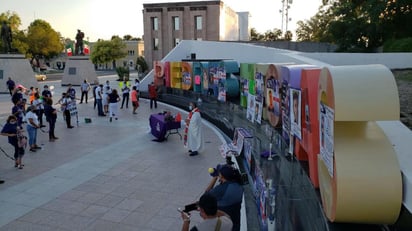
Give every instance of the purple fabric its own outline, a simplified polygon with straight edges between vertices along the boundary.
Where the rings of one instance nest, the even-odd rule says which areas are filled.
[[[173,121],[169,122],[165,122],[164,120],[165,116],[162,114],[152,114],[149,119],[150,123],[151,132],[153,136],[154,136],[159,140],[157,141],[161,141],[165,140],[165,137],[168,131],[173,129],[177,129],[181,128],[181,122]]]

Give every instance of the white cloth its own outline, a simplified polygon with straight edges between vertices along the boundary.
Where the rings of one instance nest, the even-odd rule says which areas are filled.
[[[216,230],[217,218],[214,218],[210,219],[206,219],[204,220],[200,223],[196,225],[197,230],[200,231],[214,231]],[[233,224],[231,220],[226,216],[222,216],[220,217],[221,223],[220,231],[231,231],[232,229]]]
[[[95,91],[96,99],[102,99],[102,93],[101,92],[102,90],[100,86],[99,86],[97,87],[96,87]]]
[[[203,146],[203,142],[202,121],[200,113],[201,112],[194,112],[190,120],[187,136],[187,145],[188,149],[194,151],[198,151],[202,150]]]
[[[30,111],[26,113],[26,117],[27,125],[32,127],[36,127],[32,124],[31,124],[29,119],[32,119],[34,124],[36,124],[36,126],[40,124],[39,123],[37,115],[31,111]]]
[[[118,104],[117,102],[115,103],[109,103],[109,113],[110,117],[113,117],[118,118],[117,113],[118,115]]]

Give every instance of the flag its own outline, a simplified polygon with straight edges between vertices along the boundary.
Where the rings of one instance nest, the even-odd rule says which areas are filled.
[[[66,52],[67,56],[72,56],[73,54],[73,44],[71,43],[69,44],[67,44],[66,47]]]
[[[85,55],[89,55],[90,53],[89,42],[87,41],[83,41],[84,45],[83,48],[83,52]]]

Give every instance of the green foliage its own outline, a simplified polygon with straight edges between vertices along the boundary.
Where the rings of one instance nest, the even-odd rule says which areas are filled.
[[[340,0],[325,0],[316,15],[304,22],[300,21],[296,33],[299,41],[312,41],[336,43],[339,47],[339,51],[350,52],[374,52],[376,48],[380,47],[388,40],[408,37],[412,37],[412,27],[409,25],[412,20],[412,4],[411,0],[366,0],[362,1]]]
[[[130,75],[129,68],[122,66],[116,68],[116,72],[119,77],[119,80],[122,81],[123,81],[125,77],[128,81],[129,77],[129,73]]]
[[[59,55],[64,48],[64,45],[60,39],[60,33],[56,32],[50,25],[49,23],[41,19],[37,19],[29,25],[27,34],[26,39],[28,45],[29,43],[29,48],[26,53],[29,56],[34,57],[38,57],[51,58],[55,56]]]
[[[110,40],[98,40],[93,47],[93,51],[91,54],[91,59],[94,64],[104,64],[109,62],[113,62],[114,60],[123,58],[127,56],[127,52],[125,51],[126,45],[122,40],[122,39],[117,36],[115,36]]]
[[[385,52],[412,52],[412,37],[408,37],[410,38],[406,38],[397,40],[390,40],[384,43],[383,50]]]
[[[138,70],[143,73],[144,73],[148,70],[148,66],[143,56],[139,56],[136,61],[137,67],[139,68]]]

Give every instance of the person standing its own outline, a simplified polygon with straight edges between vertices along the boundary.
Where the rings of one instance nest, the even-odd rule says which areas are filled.
[[[57,118],[57,110],[52,106],[53,102],[51,98],[46,98],[45,101],[44,109],[46,120],[49,124],[49,141],[52,142],[53,142],[59,138],[55,136],[55,125]]]
[[[105,114],[103,110],[102,99],[103,99],[103,95],[102,90],[103,84],[100,84],[95,90],[96,98],[95,98],[97,102],[98,114],[98,116],[105,116]]]
[[[66,93],[70,98],[72,101],[73,102],[75,103],[76,99],[76,91],[72,86],[72,84],[68,84],[68,88],[66,92]]]
[[[12,77],[9,77],[7,82],[6,83],[8,89],[10,94],[11,97],[13,93],[13,91],[16,85],[15,82],[10,78]]]
[[[120,97],[118,94],[116,89],[113,89],[109,95],[108,94],[109,110],[109,121],[112,122],[112,117],[115,117],[115,120],[118,120],[117,111],[118,113],[118,102],[120,101]]]
[[[48,85],[44,85],[42,93],[43,99],[50,98],[50,99],[52,98],[52,94],[50,90],[49,89]]]
[[[136,89],[136,86],[134,86],[132,87],[131,98],[133,108],[133,112],[131,113],[136,114],[138,113],[136,111],[139,106],[139,102],[138,93]]]
[[[37,115],[34,112],[35,108],[32,104],[31,107],[30,105],[26,114],[27,125],[26,127],[29,139],[29,144],[30,148],[29,150],[33,152],[36,152],[36,149],[40,149],[40,147],[36,144],[37,142],[37,129],[40,128],[40,127]]]
[[[38,119],[40,123],[40,127],[45,127],[45,125],[43,125],[43,121],[44,107],[44,103],[42,98],[40,97],[38,92],[36,92],[34,96],[34,100],[32,104],[33,105],[35,106],[35,112],[38,117]]]
[[[63,96],[61,100],[60,101],[66,122],[67,128],[71,129],[71,128],[75,127],[71,125],[71,115],[70,110],[71,104],[72,102],[69,94],[67,93],[63,93]]]
[[[88,93],[90,89],[90,84],[86,81],[88,80],[84,80],[80,87],[81,89],[81,97],[80,104],[84,103],[83,102],[84,97],[85,98],[85,102],[87,105],[88,101]]]
[[[108,104],[109,106],[108,100],[108,96],[111,92],[112,90],[110,86],[110,82],[107,80],[103,88],[102,87],[103,96],[102,98],[103,110],[105,114],[108,113]]]
[[[151,82],[151,84],[149,84],[148,88],[149,92],[150,104],[150,109],[154,108],[153,107],[153,103],[154,103],[154,107],[157,108],[157,86],[153,83],[155,82]]]
[[[126,108],[128,108],[129,100],[130,87],[128,86],[128,82],[125,80],[124,80],[122,88],[121,87],[122,93],[122,101],[120,109],[122,109],[124,105],[125,102],[126,104],[125,103]]]
[[[95,110],[97,105],[96,94],[96,89],[99,85],[99,84],[97,80],[95,80],[94,83],[94,85],[92,89],[94,101],[94,105],[93,107]]]
[[[200,111],[197,107],[196,103],[194,102],[190,102],[189,106],[189,110],[190,110],[189,114],[185,121],[186,127],[185,125],[184,144],[189,150],[189,156],[193,156],[198,155],[198,151],[202,149],[203,145],[202,140],[203,140],[202,125],[202,121],[200,113]]]
[[[23,136],[23,131],[21,127],[17,125],[17,119],[14,115],[10,115],[1,131],[1,135],[9,137],[8,138],[8,142],[13,146],[15,150],[14,153],[15,167],[21,169],[23,168],[22,158],[23,158],[25,150],[24,149],[25,145],[24,141],[27,141],[24,135]],[[20,140],[20,146],[19,143],[19,138]]]

